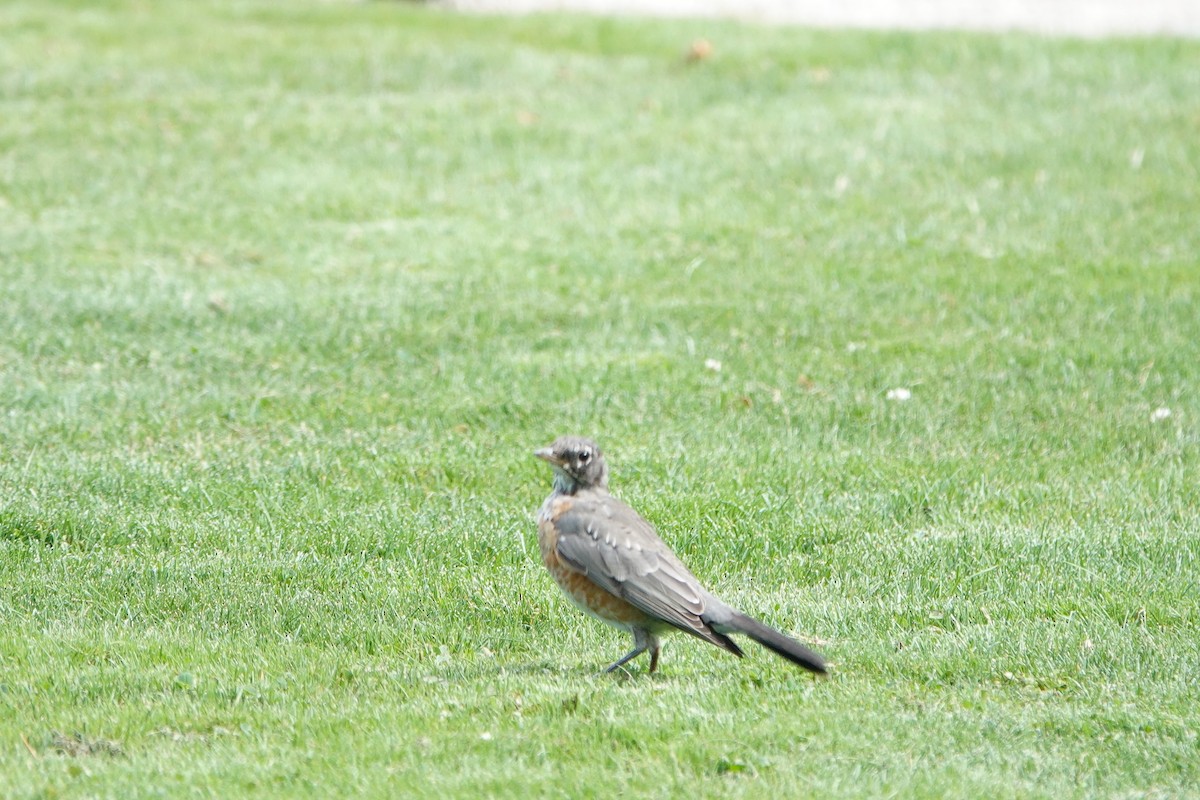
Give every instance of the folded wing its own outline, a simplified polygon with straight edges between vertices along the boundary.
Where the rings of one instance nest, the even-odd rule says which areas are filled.
[[[608,591],[624,599],[636,607],[682,630],[740,655],[741,651],[733,641],[713,628],[702,618],[706,610],[707,594],[698,581],[658,536],[652,526],[627,505],[604,493],[589,493],[576,496],[569,509],[554,521],[558,530],[557,549],[560,558]]]

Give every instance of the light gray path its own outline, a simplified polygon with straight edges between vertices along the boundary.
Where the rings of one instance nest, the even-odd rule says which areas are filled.
[[[1200,37],[1200,0],[440,0],[440,4],[464,10],[522,13],[535,11],[564,10],[606,14],[682,17],[725,17],[771,23],[790,23],[827,27],[927,29],[1022,30],[1051,34],[1089,36],[1165,34]]]

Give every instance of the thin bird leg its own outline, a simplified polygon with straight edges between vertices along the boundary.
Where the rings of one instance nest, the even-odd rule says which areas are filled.
[[[647,644],[639,643],[634,649],[612,664],[605,669],[605,673],[610,673],[621,667],[647,650]],[[656,658],[657,653],[653,654]]]
[[[616,662],[607,668],[605,672],[612,672],[621,667],[647,650],[651,652],[651,660],[649,672],[653,672],[657,667],[659,652],[659,639],[644,629],[634,629],[632,632],[635,639],[635,648]]]

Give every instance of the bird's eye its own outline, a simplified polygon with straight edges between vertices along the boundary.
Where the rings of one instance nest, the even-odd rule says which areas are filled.
[[[579,459],[581,463],[587,463],[590,459],[592,454],[590,450],[585,449],[579,452]]]

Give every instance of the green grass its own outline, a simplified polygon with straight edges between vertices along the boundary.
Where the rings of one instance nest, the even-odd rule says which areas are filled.
[[[0,7],[0,797],[50,798],[463,796],[1180,797],[1200,786],[1200,257],[1200,43],[1164,39],[1084,42],[1004,35],[842,33],[703,22],[466,18],[395,3],[25,3]],[[784,629],[815,638],[837,669],[819,683],[752,644],[743,662],[687,637],[668,642],[660,675],[598,676],[629,642],[573,610],[542,571],[531,515],[549,489],[549,473],[529,452],[563,432],[593,433],[608,450],[615,492],[643,511],[717,594]],[[714,42],[713,58],[688,65],[681,54],[701,34]]]

